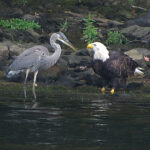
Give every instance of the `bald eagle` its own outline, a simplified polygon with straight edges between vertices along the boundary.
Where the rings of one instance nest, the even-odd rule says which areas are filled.
[[[94,53],[93,56],[92,66],[95,73],[96,73],[101,76],[112,89],[110,91],[112,95],[115,91],[115,89],[121,88],[125,88],[126,86],[126,80],[128,76],[133,75],[143,75],[142,68],[140,68],[138,64],[131,58],[129,56],[116,51],[108,51],[108,48],[107,50],[106,46],[99,42],[93,42],[95,43],[88,44],[87,47],[88,49],[92,49]],[[104,87],[100,90],[103,92],[105,92],[105,88]]]

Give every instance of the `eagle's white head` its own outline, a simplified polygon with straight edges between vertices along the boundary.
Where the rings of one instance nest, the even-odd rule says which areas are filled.
[[[94,50],[94,54],[93,58],[94,60],[98,59],[104,62],[108,59],[109,59],[109,52],[104,44],[103,44],[99,42],[95,42],[90,44],[89,45],[88,43],[87,48],[92,48],[93,52]]]

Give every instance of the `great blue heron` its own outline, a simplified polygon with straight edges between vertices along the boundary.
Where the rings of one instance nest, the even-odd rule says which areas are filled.
[[[75,52],[76,50],[66,37],[62,32],[57,32],[59,33],[53,33],[50,38],[50,43],[53,48],[54,48],[55,52],[51,55],[46,47],[40,45],[32,47],[28,49],[27,49],[18,56],[17,57],[9,67],[7,71],[7,77],[10,78],[22,72],[24,72],[26,73],[24,83],[24,96],[26,100],[26,84],[28,76],[30,72],[34,72],[34,76],[32,89],[35,101],[36,99],[35,86],[37,85],[36,82],[37,75],[40,70],[46,70],[52,66],[57,62],[60,57],[61,53],[61,48],[57,41],[59,41],[73,49]]]

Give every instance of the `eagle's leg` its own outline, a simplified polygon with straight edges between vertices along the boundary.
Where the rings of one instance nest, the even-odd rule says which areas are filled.
[[[106,84],[107,86],[109,82],[107,80],[103,79],[101,82],[102,86],[101,91],[102,94],[105,94],[106,90]]]
[[[111,94],[113,95],[115,92],[115,88],[112,88],[110,91]]]
[[[121,88],[126,88],[126,78],[114,78],[111,82],[111,86],[112,88],[110,92],[112,94],[114,94],[116,89]]]

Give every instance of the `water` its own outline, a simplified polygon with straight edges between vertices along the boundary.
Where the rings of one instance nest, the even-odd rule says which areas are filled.
[[[5,150],[37,150],[41,149],[48,150],[52,149],[57,150],[71,150],[69,149],[78,150],[134,150],[149,149],[150,145],[150,93],[149,89],[141,89],[130,91],[122,91],[112,97],[108,92],[105,96],[101,94],[99,89],[91,87],[87,88],[77,88],[71,89],[63,88],[37,87],[38,103],[32,103],[32,95],[30,85],[28,88],[28,98],[26,103],[23,102],[23,90],[21,85],[4,85],[0,87],[0,149]]]

